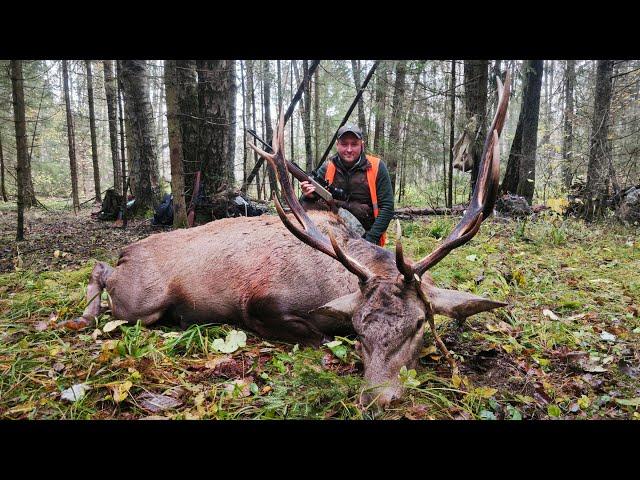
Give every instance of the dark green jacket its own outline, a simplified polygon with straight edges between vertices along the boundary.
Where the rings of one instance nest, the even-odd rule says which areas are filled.
[[[372,166],[363,153],[359,160],[348,170],[340,158],[337,154],[324,162],[317,172],[319,177],[324,178],[329,160],[336,165],[336,173],[332,185],[342,189],[347,193],[349,202],[365,204],[370,207],[370,214],[365,217],[356,216],[366,231],[364,238],[373,243],[378,244],[381,235],[387,230],[388,226],[394,215],[394,197],[390,179],[387,168],[384,162],[380,160],[376,182],[376,189],[379,212],[378,217],[374,219],[371,198],[366,176],[366,170]]]

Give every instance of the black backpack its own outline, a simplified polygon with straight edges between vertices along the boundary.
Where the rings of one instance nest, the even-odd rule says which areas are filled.
[[[169,193],[165,194],[161,203],[156,207],[154,216],[151,222],[152,225],[160,225],[169,226],[173,224],[173,196]]]

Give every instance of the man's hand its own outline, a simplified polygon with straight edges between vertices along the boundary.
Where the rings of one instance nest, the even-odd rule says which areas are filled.
[[[315,187],[309,182],[307,181],[303,181],[305,182],[300,182],[300,186],[304,196],[308,198],[312,198],[315,191]]]

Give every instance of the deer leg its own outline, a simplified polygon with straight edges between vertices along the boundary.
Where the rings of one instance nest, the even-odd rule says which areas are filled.
[[[293,343],[299,343],[305,345],[318,346],[327,341],[334,340],[318,329],[308,320],[294,314],[289,314],[271,315],[267,314],[258,316],[253,316],[249,319],[249,323],[248,327],[253,330],[261,336],[275,340]]]
[[[92,271],[87,289],[87,305],[81,317],[61,322],[56,327],[77,330],[85,328],[93,324],[100,311],[101,294],[106,285],[106,282],[115,269],[103,262],[98,262]]]
[[[464,332],[466,324],[466,321],[467,317],[457,317],[455,318],[456,322],[456,325],[457,333],[460,334]]]

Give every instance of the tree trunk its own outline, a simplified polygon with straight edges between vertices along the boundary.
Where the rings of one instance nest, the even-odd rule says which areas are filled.
[[[157,116],[156,129],[157,157],[160,168],[160,179],[164,180],[163,142],[164,138],[164,116],[163,112],[164,90],[164,82],[160,81],[158,83],[158,90],[156,101],[156,112]]]
[[[234,61],[214,60],[197,60],[198,76],[198,97],[201,122],[203,123],[200,136],[201,142],[199,151],[201,158],[205,159],[206,165],[203,169],[204,184],[209,193],[215,193],[221,188],[227,188],[233,186],[234,179],[233,162],[235,150],[235,80]]]
[[[452,59],[451,64],[450,100],[450,132],[449,153],[448,176],[448,186],[447,207],[452,209],[453,201],[453,190],[452,186],[453,174],[453,151],[455,140],[455,96],[456,74],[456,61]]]
[[[247,93],[249,105],[247,107],[249,119],[248,123],[250,124],[252,129],[256,132],[256,119],[255,90],[254,61],[248,59],[246,63],[247,69]],[[259,200],[262,199],[260,184],[260,181],[258,177],[259,171],[256,174],[256,195]],[[253,166],[255,167],[259,160],[257,153],[253,152]],[[248,187],[245,182],[245,188],[249,188]]]
[[[609,187],[609,157],[611,153],[608,140],[610,108],[612,93],[612,82],[613,60],[598,60],[596,78],[594,108],[592,122],[586,190],[587,194],[583,217],[588,221],[604,216]]]
[[[13,106],[16,137],[16,148],[17,166],[16,170],[17,198],[17,230],[16,241],[24,241],[24,174],[26,167],[28,153],[27,148],[24,94],[22,64],[22,60],[11,60],[10,63],[13,100]]]
[[[185,202],[187,206],[191,203],[196,173],[200,168],[201,159],[199,157],[200,127],[199,118],[196,60],[176,60],[178,120],[182,137],[182,144]]]
[[[126,229],[128,216],[126,207],[128,199],[128,187],[129,181],[127,177],[127,158],[125,154],[125,143],[127,143],[125,139],[124,113],[123,102],[123,93],[121,77],[121,61],[116,61],[117,77],[117,97],[119,118],[120,134],[120,155],[121,163],[122,185],[122,194],[121,213],[122,227]]]
[[[390,176],[393,190],[395,193],[397,166],[401,153],[397,151],[400,146],[400,133],[402,114],[405,92],[406,60],[399,60],[396,65],[396,77],[394,85],[394,92],[392,108],[392,114],[388,144],[389,148],[386,157],[386,162]]]
[[[473,161],[470,186],[471,185],[470,196],[474,189],[478,174],[479,164],[485,141],[486,135],[486,131],[488,127],[486,119],[487,115],[487,97],[488,75],[488,60],[465,60],[464,67],[465,103],[467,118],[476,117],[477,121],[477,129],[474,133],[474,142],[471,144],[470,151]]]
[[[320,148],[319,144],[320,132],[321,125],[319,111],[320,113],[320,95],[319,74],[320,70],[319,68],[314,71],[314,126],[315,158],[319,159],[321,154],[319,150]]]
[[[113,180],[114,190],[121,192],[122,184],[121,176],[122,176],[119,154],[118,155],[117,121],[117,114],[116,91],[115,79],[113,73],[112,60],[104,60],[103,63],[105,92],[107,107],[110,144],[113,167]]]
[[[70,166],[70,171],[72,186],[72,198],[74,213],[77,213],[79,209],[78,186],[77,168],[75,142],[74,130],[69,91],[69,81],[67,61],[63,59],[62,63],[63,71],[63,84],[66,108],[67,131],[68,137],[68,143]]]
[[[5,169],[3,152],[2,139],[2,133],[0,130],[0,189],[2,197],[4,202],[8,201],[5,184]]]
[[[164,80],[165,84],[169,148],[170,152],[171,180],[171,189],[173,194],[174,216],[173,224],[174,228],[184,228],[188,226],[184,189],[184,183],[182,137],[178,115],[178,91],[176,67],[176,60],[166,60],[164,68]]]
[[[564,88],[565,100],[563,131],[562,156],[562,174],[564,186],[568,189],[571,185],[574,171],[572,163],[573,151],[573,127],[574,105],[574,89],[576,77],[575,76],[575,60],[567,60],[566,63]]]
[[[366,145],[368,145],[367,124],[366,125],[364,106],[364,101],[362,95],[358,101],[358,123],[360,128],[363,133],[363,139]],[[360,62],[355,60],[351,60],[352,69],[353,73],[355,89],[356,89],[356,95],[360,90],[361,86],[360,75]]]
[[[271,75],[269,67],[269,60],[263,60],[262,63],[263,83],[262,81],[263,89],[263,113],[266,141],[272,144],[273,142],[273,128],[271,114],[271,95],[270,97],[271,89]],[[272,169],[268,168],[267,170],[269,178],[270,194],[271,196],[276,189],[277,180]]]
[[[532,203],[535,186],[535,171],[537,138],[541,88],[543,71],[543,60],[529,60],[526,64],[528,78],[526,82],[527,86],[526,96],[523,97],[523,108],[525,108],[525,112],[523,120],[522,137],[522,154],[519,167],[519,181],[517,190],[517,194],[526,198],[528,204]]]
[[[381,61],[377,70],[375,94],[375,119],[374,142],[373,148],[375,152],[381,156],[384,156],[384,138],[385,122],[386,108],[387,86],[387,67],[386,62]]]
[[[122,60],[121,65],[121,73],[124,98],[125,115],[129,120],[127,141],[130,147],[130,184],[131,190],[136,199],[133,210],[134,214],[143,215],[154,207],[159,201],[158,174],[154,129],[153,112],[149,97],[149,89],[146,60]]]
[[[88,102],[89,108],[90,132],[91,139],[93,171],[95,192],[97,203],[102,201],[101,195],[100,177],[97,146],[94,105],[93,90],[93,82],[91,60],[85,60],[87,75]]]
[[[308,60],[303,60],[303,71],[305,86],[304,91],[303,112],[303,125],[305,144],[305,160],[306,158],[305,167],[307,172],[312,172],[314,165],[312,147],[311,134],[311,80],[309,74],[309,65]]]
[[[243,185],[246,185],[247,173],[247,136],[246,132],[247,128],[247,104],[246,97],[245,80],[244,67],[245,61],[240,60],[241,82],[240,80],[241,90],[242,107],[243,147],[243,174],[242,172]],[[278,65],[278,75],[279,73],[279,62]]]

